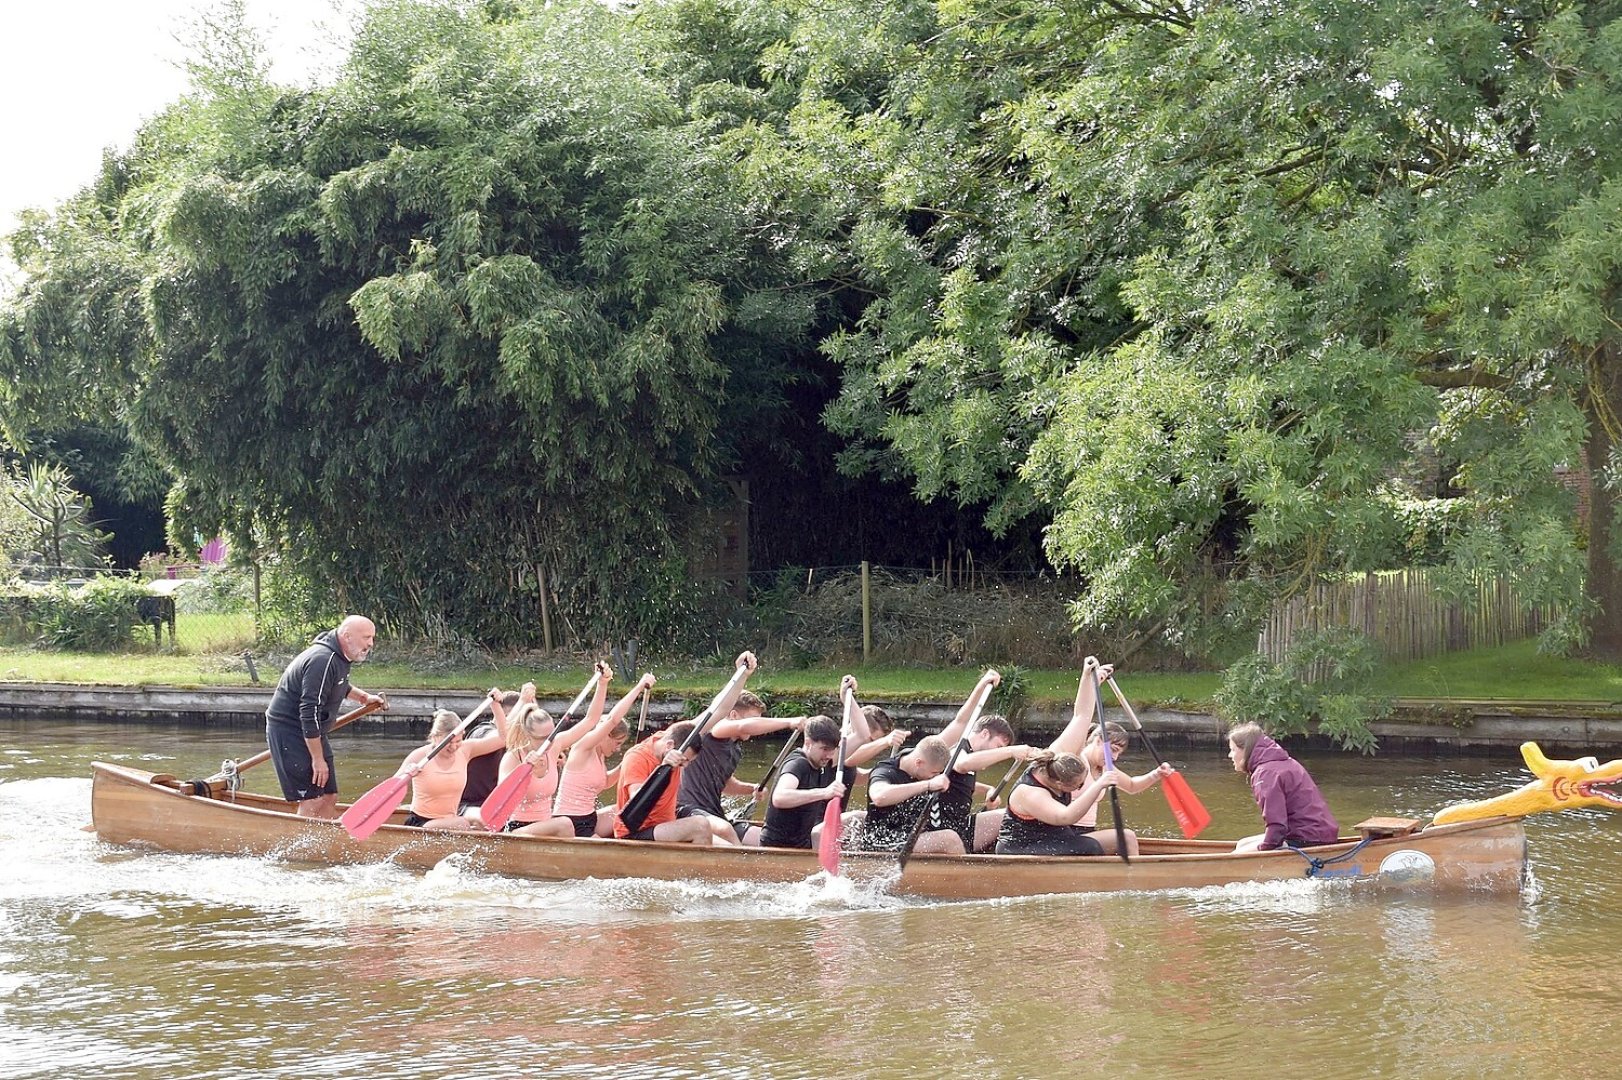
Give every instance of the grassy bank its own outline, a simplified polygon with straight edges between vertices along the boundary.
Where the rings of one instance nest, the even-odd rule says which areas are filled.
[[[1529,641],[1393,666],[1386,678],[1387,691],[1396,697],[1480,700],[1622,702],[1622,667],[1540,655]],[[0,680],[125,685],[250,686],[246,665],[239,655],[193,655],[151,652],[106,655],[50,652],[15,647],[0,649]],[[368,688],[482,689],[494,685],[514,687],[531,678],[549,695],[571,696],[587,676],[584,667],[530,667],[517,664],[447,666],[441,662],[385,658],[356,668],[356,682]],[[976,669],[871,668],[855,668],[865,696],[883,700],[954,700],[968,693],[978,673]],[[1121,676],[1122,687],[1137,703],[1195,707],[1209,702],[1220,680],[1214,673],[1138,673],[1127,670]],[[776,669],[767,663],[750,682],[753,687],[779,697],[808,701],[831,701],[843,668]],[[1077,674],[1074,670],[1027,670],[1019,676],[1032,702],[1065,702],[1074,696]],[[720,668],[669,670],[654,664],[662,692],[689,695],[713,691],[728,674]],[[261,660],[259,674],[263,682],[274,682],[277,666]],[[621,673],[626,686],[631,673]]]

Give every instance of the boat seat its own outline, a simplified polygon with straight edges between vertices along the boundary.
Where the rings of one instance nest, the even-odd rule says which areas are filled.
[[[1418,830],[1420,823],[1417,819],[1394,817],[1371,817],[1359,823],[1355,826],[1363,840],[1408,836]]]

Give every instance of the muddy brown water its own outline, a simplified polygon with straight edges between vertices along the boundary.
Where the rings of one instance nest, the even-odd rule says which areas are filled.
[[[255,859],[179,856],[105,845],[80,828],[89,821],[89,762],[97,758],[192,777],[259,749],[253,731],[4,720],[0,725],[0,1077],[1234,1077],[1621,1077],[1622,984],[1613,971],[1622,929],[1622,815],[1581,812],[1530,819],[1531,884],[1521,897],[1440,897],[1424,891],[1305,880],[1256,886],[967,904],[909,901],[817,880],[786,886],[705,886],[632,881],[541,884],[492,878],[449,860],[424,876],[384,864],[321,868]],[[1422,817],[1449,802],[1500,793],[1526,781],[1516,760],[1321,755],[1303,756],[1344,824],[1377,813]],[[1180,752],[1187,777],[1216,817],[1210,835],[1241,835],[1258,827],[1246,785],[1214,750]],[[407,737],[339,737],[339,770],[350,796],[385,776],[414,742]],[[1148,834],[1173,834],[1163,799],[1154,791],[1122,800],[1129,822]],[[777,749],[768,739],[755,746],[740,774],[754,779]],[[269,790],[268,766],[250,774],[252,790]]]

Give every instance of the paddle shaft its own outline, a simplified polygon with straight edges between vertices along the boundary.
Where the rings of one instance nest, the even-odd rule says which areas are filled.
[[[940,792],[931,791],[898,857],[898,869],[904,869],[924,829],[925,824],[938,806]],[[992,687],[988,685],[980,696],[973,709],[960,739],[952,751],[942,775],[950,776],[957,760],[969,745],[969,737],[990,695]]]
[[[1161,778],[1162,791],[1186,838],[1194,838],[1211,823],[1211,816],[1184,777],[1175,771]],[[1108,680],[1116,699],[1159,767],[1166,763],[1158,752],[1131,706],[1112,678]]]
[[[1092,672],[1095,694],[1095,710],[1097,727],[1105,770],[1111,770],[1115,768],[1108,731],[1105,724],[1102,702],[1102,686],[1095,667]],[[1119,856],[1123,862],[1131,862],[1127,849],[1124,824],[1119,804],[1118,791],[1114,785],[1110,785],[1108,791]]]
[[[1108,681],[1111,690],[1136,733],[1140,736],[1145,746],[1155,761],[1157,765],[1164,765],[1165,761],[1156,749],[1136,714],[1120,690],[1112,676]]]
[[[594,669],[592,674],[585,685],[570,704],[556,724],[554,735],[559,731],[566,730],[576,722],[574,714],[595,688],[600,678],[600,672]],[[550,736],[547,741],[552,741]]]
[[[333,732],[366,715],[373,713],[386,705],[386,700],[359,706],[338,718],[325,734]],[[235,764],[234,771],[239,774],[268,760],[271,752],[267,749],[258,753],[243,761]],[[223,773],[207,778],[209,783],[226,780],[227,776]]]
[[[987,800],[988,805],[992,802],[1002,800],[1012,787],[1029,770],[1029,762],[1011,761],[1006,773],[993,790]]]

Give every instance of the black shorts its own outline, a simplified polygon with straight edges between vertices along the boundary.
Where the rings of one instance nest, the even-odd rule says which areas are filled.
[[[587,838],[595,836],[598,818],[596,811],[585,815],[565,815],[573,824],[575,838]]]
[[[994,849],[996,854],[1003,855],[1011,854],[1045,856],[1098,856],[1104,854],[1101,844],[1089,834],[1093,830],[1082,827],[1057,827],[1039,840],[1028,844],[1015,844],[1000,838]]]
[[[410,827],[424,827],[430,819],[422,816],[413,811],[408,814],[401,824]]]
[[[284,798],[290,802],[302,802],[338,793],[338,785],[331,746],[326,737],[322,738],[323,755],[328,768],[328,781],[318,789],[313,783],[313,770],[308,746],[299,728],[267,721],[266,736],[271,758]]]
[[[654,834],[656,826],[652,827],[647,827],[629,834],[625,839],[640,841],[652,841],[656,839]]]
[[[698,807],[689,806],[684,808],[678,808],[678,818],[704,817],[721,817]],[[728,821],[740,842],[743,840],[752,823],[747,821]]]

